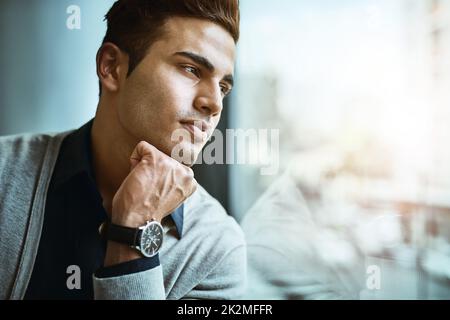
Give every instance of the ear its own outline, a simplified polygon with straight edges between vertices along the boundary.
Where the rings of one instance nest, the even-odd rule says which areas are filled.
[[[127,77],[128,67],[128,55],[120,50],[115,44],[107,42],[102,45],[98,51],[96,56],[97,74],[102,86],[102,91],[117,92]]]

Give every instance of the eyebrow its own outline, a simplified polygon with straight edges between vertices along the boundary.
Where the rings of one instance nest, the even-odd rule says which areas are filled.
[[[173,55],[177,55],[185,57],[189,59],[202,66],[210,72],[212,73],[216,70],[215,69],[214,65],[206,58],[192,52],[184,51],[180,51],[182,52],[177,52]],[[234,83],[234,80],[233,75],[229,74],[225,76],[224,76],[222,80],[228,82],[232,87]]]

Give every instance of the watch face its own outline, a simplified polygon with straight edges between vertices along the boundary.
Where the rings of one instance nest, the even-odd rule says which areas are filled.
[[[146,227],[143,229],[141,237],[140,249],[143,255],[147,257],[151,257],[157,254],[157,253],[161,247],[163,239],[163,229],[160,223],[156,222],[157,221],[153,221],[148,223]]]

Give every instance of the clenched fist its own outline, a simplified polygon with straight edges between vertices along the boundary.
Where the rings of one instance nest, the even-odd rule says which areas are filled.
[[[197,184],[192,169],[182,164],[163,153],[147,142],[141,141],[135,148],[130,158],[131,169],[129,174],[123,182],[114,197],[112,203],[112,222],[119,225],[136,228],[141,226],[151,219],[161,222],[164,217],[169,214],[175,209],[196,190]]]

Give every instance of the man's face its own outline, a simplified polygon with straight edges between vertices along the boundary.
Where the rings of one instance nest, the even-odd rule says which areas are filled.
[[[188,153],[191,159],[195,160],[217,125],[221,115],[223,99],[231,89],[235,55],[235,44],[231,35],[219,25],[205,20],[176,17],[169,19],[164,27],[164,35],[152,45],[146,56],[136,67],[120,88],[117,114],[121,127],[137,141],[144,140],[170,156],[175,145]],[[181,141],[172,140],[173,133],[181,129],[189,138]]]

